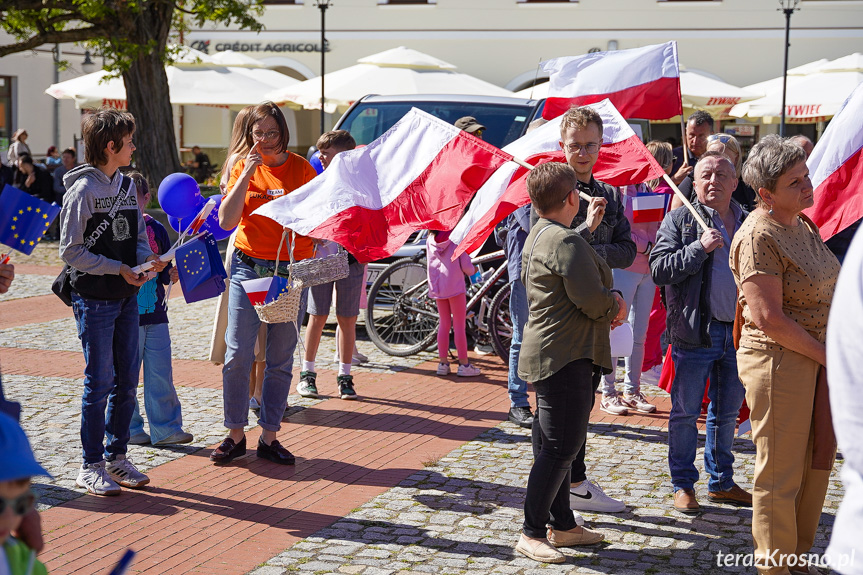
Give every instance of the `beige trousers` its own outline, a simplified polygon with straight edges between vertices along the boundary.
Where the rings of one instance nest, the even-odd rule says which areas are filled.
[[[816,381],[819,365],[809,358],[790,350],[776,351],[755,350],[741,347],[737,354],[740,378],[746,390],[746,400],[751,412],[752,433],[756,448],[752,529],[756,562],[761,575],[789,574],[787,562],[778,560],[781,555],[798,555],[808,553],[814,541],[827,490],[830,471],[810,470],[813,445],[812,415]],[[768,561],[772,556],[778,565]]]

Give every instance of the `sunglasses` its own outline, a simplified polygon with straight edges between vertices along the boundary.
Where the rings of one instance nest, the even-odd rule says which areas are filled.
[[[722,134],[713,134],[708,137],[708,142],[712,142],[717,141],[724,144],[730,142],[733,136]]]
[[[28,490],[27,492],[16,498],[10,499],[0,497],[0,514],[5,513],[6,509],[10,508],[16,515],[23,516],[30,512],[35,507],[36,501],[36,497],[34,493]]]

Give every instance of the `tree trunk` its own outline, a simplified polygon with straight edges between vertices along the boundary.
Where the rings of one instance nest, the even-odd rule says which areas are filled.
[[[182,169],[175,140],[172,109],[170,101],[168,82],[164,64],[158,56],[163,53],[169,35],[173,4],[168,2],[151,2],[136,20],[135,42],[144,48],[154,39],[159,49],[140,53],[129,69],[123,75],[126,90],[128,109],[135,117],[136,129],[134,140],[137,150],[135,154],[136,164],[155,189],[165,177]]]

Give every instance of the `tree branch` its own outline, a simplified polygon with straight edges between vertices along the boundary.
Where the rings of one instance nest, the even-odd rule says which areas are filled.
[[[70,43],[87,41],[99,36],[107,36],[109,32],[99,26],[90,26],[92,27],[64,30],[46,30],[23,41],[14,44],[6,45],[0,45],[0,58],[10,54],[22,52],[34,49],[44,44],[65,43]]]

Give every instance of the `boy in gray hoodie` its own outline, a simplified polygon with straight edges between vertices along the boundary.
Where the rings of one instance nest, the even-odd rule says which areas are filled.
[[[96,495],[118,495],[121,487],[142,488],[150,479],[125,458],[138,379],[138,287],[147,281],[146,275],[133,272],[131,268],[156,257],[151,251],[144,221],[138,210],[134,183],[118,169],[131,163],[135,122],[130,114],[112,110],[103,110],[85,118],[82,129],[87,163],[71,170],[64,177],[66,192],[61,213],[60,257],[71,267],[72,305],[86,362],[82,405],[81,434],[84,462],[75,483]],[[156,261],[152,269],[160,271],[168,264]],[[106,430],[111,437],[104,445]]]

